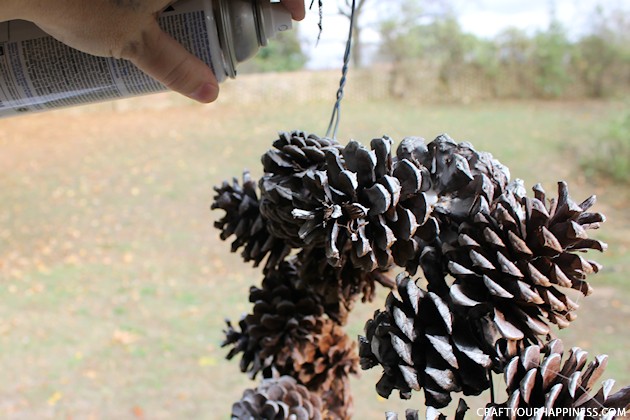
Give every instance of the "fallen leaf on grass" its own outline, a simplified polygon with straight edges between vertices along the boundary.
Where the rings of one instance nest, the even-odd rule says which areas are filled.
[[[57,391],[56,391],[48,398],[47,403],[51,406],[55,406],[63,396],[61,392]]]
[[[144,418],[144,412],[142,408],[138,406],[134,406],[132,409],[132,414],[133,412],[134,417],[139,418]]]
[[[199,366],[204,367],[210,366],[214,366],[218,363],[217,362],[216,358],[207,356],[204,356],[199,358],[198,363]]]
[[[116,344],[125,345],[123,346],[129,345],[137,341],[139,337],[137,335],[127,331],[117,330],[113,332],[112,341]]]

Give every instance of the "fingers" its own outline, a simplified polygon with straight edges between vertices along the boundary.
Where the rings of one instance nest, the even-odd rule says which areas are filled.
[[[210,68],[202,61],[190,53],[179,43],[167,34],[155,22],[144,31],[141,43],[132,43],[123,53],[123,57],[131,61],[140,69],[170,89],[202,103],[208,103],[216,100],[219,90],[218,83]]]
[[[281,0],[281,3],[291,12],[293,19],[298,21],[304,19],[305,15],[305,5],[304,0]]]

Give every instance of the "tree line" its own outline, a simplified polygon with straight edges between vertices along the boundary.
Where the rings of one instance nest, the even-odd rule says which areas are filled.
[[[533,33],[517,28],[508,28],[489,40],[464,31],[458,20],[457,9],[446,0],[393,0],[386,3],[375,0],[356,1],[354,41],[352,60],[355,67],[371,68],[385,65],[389,74],[389,91],[392,96],[400,97],[414,91],[414,87],[431,79],[435,90],[446,98],[458,99],[458,86],[472,83],[479,84],[488,98],[552,98],[581,97],[602,98],[627,93],[630,89],[630,13],[619,6],[598,6],[584,18],[588,22],[577,37],[572,37],[550,8],[549,26]],[[249,71],[285,71],[298,70],[306,64],[308,57],[304,52],[297,31],[288,31],[277,41],[270,44],[249,66]],[[364,45],[361,34],[368,26],[378,31],[380,38],[377,55],[368,59],[363,55]],[[349,18],[349,0],[337,0],[338,12]],[[363,21],[369,8],[378,8],[377,19],[370,22]]]
[[[492,39],[485,39],[463,31],[454,10],[448,8],[442,13],[433,14],[429,20],[423,13],[422,2],[414,0],[397,1],[399,7],[379,24],[381,38],[381,58],[392,64],[392,94],[409,91],[419,72],[417,66],[435,70],[437,82],[447,96],[451,92],[454,84],[462,82],[462,78],[483,80],[490,97],[520,97],[557,98],[572,96],[600,98],[618,94],[621,88],[627,92],[630,85],[630,20],[626,11],[598,6],[588,16],[588,26],[577,39],[573,39],[551,9],[548,27],[532,34],[517,28],[505,29]],[[402,79],[403,89],[395,90],[397,79]]]

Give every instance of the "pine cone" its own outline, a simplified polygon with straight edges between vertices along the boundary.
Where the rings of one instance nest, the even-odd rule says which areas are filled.
[[[388,269],[394,261],[403,266],[417,254],[417,245],[413,238],[419,226],[424,224],[429,215],[430,207],[422,191],[428,190],[431,185],[427,170],[406,159],[394,162],[391,153],[392,140],[386,137],[372,140],[372,151],[353,141],[341,150],[328,147],[325,151],[325,166],[308,170],[301,175],[301,184],[287,189],[291,182],[285,180],[286,176],[267,174],[261,183],[263,214],[279,225],[277,235],[297,247],[325,247],[329,263],[334,266],[340,266],[346,245],[351,245],[350,257],[353,265],[368,273],[378,267]],[[435,238],[436,225],[427,225],[426,237]]]
[[[600,265],[577,254],[592,249],[602,251],[607,247],[603,242],[587,238],[586,229],[597,228],[604,218],[601,214],[586,212],[595,202],[594,196],[578,205],[569,198],[566,184],[562,181],[558,186],[558,198],[547,203],[545,194],[539,185],[534,187],[535,198],[523,197],[522,187],[516,183],[492,204],[489,212],[476,214],[473,221],[461,223],[453,239],[446,239],[442,250],[448,261],[448,270],[456,279],[449,294],[457,305],[474,308],[477,313],[488,314],[494,322],[486,322],[484,326],[490,345],[494,345],[499,337],[509,340],[527,340],[534,343],[539,342],[539,337],[551,333],[547,321],[556,324],[561,328],[568,326],[578,305],[567,296],[562,288],[576,289],[586,295],[591,294],[591,288],[585,280],[587,275],[599,271]]]
[[[445,416],[436,409],[432,407],[426,407],[426,420],[446,420],[446,416]],[[465,414],[469,408],[463,399],[460,399],[455,413],[454,420],[462,420],[465,418]],[[407,409],[405,413],[405,420],[419,420],[418,411],[411,409]],[[398,415],[394,412],[386,412],[386,420],[398,420]]]
[[[466,142],[457,143],[447,135],[443,133],[425,147],[423,139],[411,137],[404,140],[397,153],[399,159],[406,158],[429,169],[432,181],[432,192],[436,201],[433,206],[437,216],[446,216],[457,219],[467,218],[472,214],[487,208],[488,204],[501,194],[508,184],[510,179],[509,169],[493,158],[490,153],[476,151],[470,143]]]
[[[350,418],[352,407],[352,396],[350,390],[349,376],[357,372],[358,359],[355,348],[356,346],[339,325],[328,318],[308,316],[300,320],[299,324],[285,332],[283,346],[272,361],[271,369],[263,370],[263,376],[272,375],[273,369],[283,375],[288,375],[295,378],[310,390],[320,395],[330,416],[336,419],[345,419]]]
[[[320,137],[300,131],[294,131],[290,133],[285,132],[279,133],[279,137],[273,144],[274,148],[266,152],[261,158],[265,174],[259,183],[261,191],[261,203],[260,210],[266,220],[269,232],[295,248],[302,248],[305,243],[301,236],[302,222],[297,222],[292,213],[298,204],[308,206],[318,201],[309,193],[304,184],[304,177],[308,174],[318,173],[325,170],[326,164],[326,151],[331,150],[339,150],[343,147],[335,140]]]
[[[310,390],[320,395],[331,418],[338,419],[349,419],[352,409],[352,399],[348,375],[357,373],[358,360],[355,349],[355,344],[335,322],[327,318],[308,316],[299,320],[299,325],[289,325],[281,338],[281,342],[276,343],[277,336],[271,339],[280,347],[277,353],[264,360],[261,359],[262,350],[254,354],[254,364],[250,371],[250,376],[255,376],[258,371],[262,371],[263,377],[272,377],[275,372],[293,377]],[[230,336],[237,336],[240,340],[227,358],[236,354],[238,346],[241,342],[252,343],[254,338],[230,329],[226,344],[232,344]],[[247,352],[246,351],[240,364],[242,370],[245,366]]]
[[[233,405],[231,416],[233,420],[309,420],[321,420],[326,418],[323,413],[323,405],[320,397],[296,382],[294,378],[287,376],[277,378],[263,379],[260,385],[255,389],[247,389],[243,394],[242,399]]]
[[[451,393],[463,391],[465,395],[477,395],[489,387],[489,370],[492,365],[491,359],[477,346],[466,321],[458,318],[452,313],[449,301],[443,299],[431,292],[427,293],[420,289],[411,278],[402,275],[397,278],[400,300],[392,293],[387,297],[385,312],[376,311],[374,319],[368,321],[365,327],[366,337],[360,337],[360,360],[362,369],[368,369],[378,364],[383,367],[384,372],[375,389],[383,397],[388,398],[393,389],[398,389],[401,397],[408,400],[411,396],[411,390],[424,389],[426,405],[437,408],[444,408],[451,400]]]
[[[520,356],[512,358],[506,366],[504,375],[506,380],[508,400],[501,404],[488,404],[488,419],[509,419],[511,414],[516,415],[520,411],[519,418],[545,419],[560,418],[580,418],[574,413],[548,411],[546,415],[534,416],[534,409],[560,410],[565,409],[583,409],[584,418],[600,418],[602,408],[624,409],[630,405],[630,386],[626,387],[614,394],[609,395],[615,380],[605,380],[598,392],[594,394],[590,391],[604,371],[607,363],[607,355],[600,355],[586,367],[588,353],[576,347],[570,350],[562,364],[563,346],[561,339],[551,340],[545,347],[543,356],[539,346],[528,346]],[[599,414],[595,413],[595,409],[601,410]]]
[[[282,262],[279,267],[268,272],[262,283],[262,288],[251,287],[249,300],[254,304],[253,312],[239,321],[240,332],[234,329],[229,321],[227,321],[226,339],[222,346],[233,346],[226,358],[231,359],[239,353],[243,353],[240,365],[241,370],[248,373],[254,378],[260,371],[264,371],[264,375],[269,377],[273,365],[282,373],[288,369],[278,365],[278,359],[285,350],[287,338],[293,335],[308,335],[313,323],[323,315],[324,309],[318,297],[309,291],[300,278],[294,260]]]
[[[248,171],[243,172],[242,187],[235,177],[230,185],[226,180],[220,187],[213,187],[216,193],[211,209],[223,209],[226,214],[213,225],[221,231],[220,239],[225,240],[234,235],[234,239],[231,245],[231,251],[236,252],[239,248],[243,248],[242,255],[245,261],[254,261],[254,266],[258,266],[268,254],[269,257],[265,266],[265,270],[275,266],[289,254],[290,247],[268,232],[265,222],[260,213],[256,182],[252,180]]]
[[[358,296],[362,296],[362,302],[372,301],[375,290],[375,283],[379,283],[391,289],[395,284],[386,274],[377,270],[367,273],[353,266],[347,254],[344,254],[344,259],[340,267],[333,267],[328,263],[324,249],[318,248],[312,248],[300,252],[297,257],[300,262],[300,276],[312,291],[320,296],[327,315],[343,326],[346,322],[348,314],[353,307]]]
[[[358,370],[358,357],[356,353],[356,344],[344,331],[340,326],[328,319],[323,319],[321,323],[316,323],[310,335],[302,337],[292,337],[292,341],[288,339],[287,348],[292,349],[290,357],[293,361],[293,369],[291,374],[295,377],[309,389],[319,393],[329,412],[333,414],[335,418],[344,419],[350,419],[353,405],[349,379],[351,375],[356,374]]]
[[[325,150],[332,148],[342,149],[342,147],[336,140],[328,138],[322,138],[314,134],[309,134],[298,130],[290,132],[280,132],[277,140],[273,142],[273,148],[266,152],[261,159],[265,173],[291,176],[294,175],[298,178],[304,173],[309,170],[320,170],[324,169],[325,161]]]
[[[276,270],[271,270],[263,280],[262,289],[251,287],[249,300],[254,303],[254,311],[239,322],[240,332],[233,328],[229,321],[223,346],[233,346],[226,358],[230,359],[242,352],[240,369],[255,378],[260,371],[264,377],[272,377],[275,371],[282,375],[288,375],[296,378],[310,390],[320,394],[329,412],[342,419],[348,418],[352,405],[348,376],[357,372],[358,359],[354,343],[336,322],[324,316],[324,309],[318,296],[305,286],[298,273],[299,267],[296,259],[283,262]]]

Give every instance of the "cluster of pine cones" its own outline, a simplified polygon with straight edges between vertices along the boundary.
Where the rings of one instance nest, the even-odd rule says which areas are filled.
[[[443,135],[428,144],[421,138],[406,137],[393,152],[393,141],[386,136],[372,140],[369,149],[354,140],[343,146],[334,140],[298,131],[282,133],[262,159],[264,176],[256,183],[246,171],[240,183],[237,179],[217,187],[212,208],[226,212],[215,224],[224,240],[231,240],[231,249],[263,269],[262,285],[250,287],[251,312],[234,325],[227,323],[225,345],[229,348],[228,359],[240,355],[240,369],[251,377],[262,376],[260,387],[247,391],[233,407],[231,416],[238,419],[349,419],[353,410],[348,378],[362,369],[380,366],[384,372],[375,389],[385,399],[395,390],[406,400],[416,391],[423,391],[428,418],[445,418],[437,411],[449,405],[455,392],[477,396],[492,386],[492,372],[504,373],[508,400],[487,405],[494,418],[508,418],[520,408],[623,408],[630,404],[630,386],[611,395],[612,384],[607,380],[596,394],[590,393],[607,362],[602,355],[586,366],[586,352],[573,347],[563,361],[562,342],[552,339],[552,324],[564,329],[574,318],[578,305],[569,295],[592,293],[586,278],[602,266],[584,257],[584,250],[605,250],[606,244],[588,237],[587,231],[599,227],[605,216],[589,210],[595,202],[594,196],[578,204],[569,197],[567,185],[559,182],[557,196],[550,199],[539,184],[530,197],[520,181],[510,181],[509,170],[490,155]],[[367,324],[358,345],[342,329],[357,299],[372,300],[377,283],[391,290],[382,309]],[[463,418],[468,406],[460,399],[455,418]],[[393,280],[387,273],[397,267],[405,270]],[[417,418],[417,412],[407,411],[406,418]],[[413,279],[420,268],[424,281]]]

